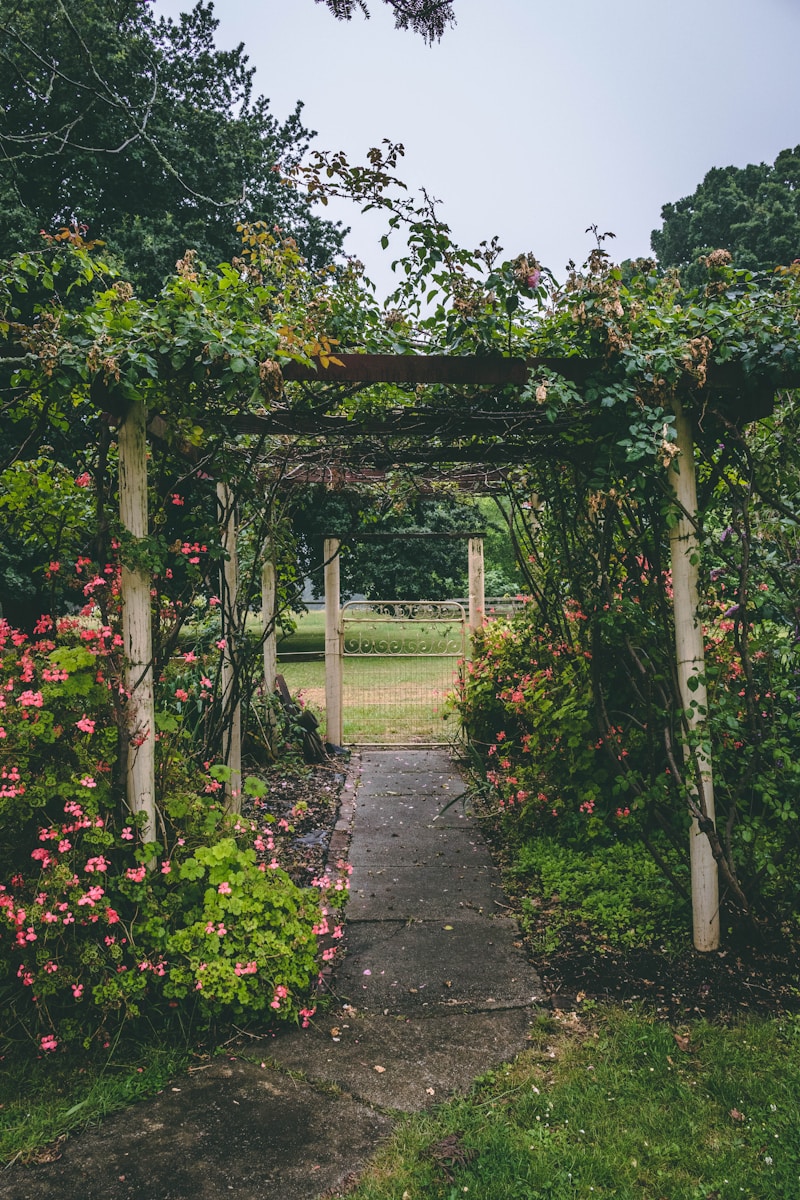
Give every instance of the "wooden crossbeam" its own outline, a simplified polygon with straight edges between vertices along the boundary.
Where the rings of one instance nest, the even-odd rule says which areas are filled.
[[[332,382],[469,385],[481,386],[524,385],[528,377],[529,367],[525,359],[516,358],[432,355],[342,354],[334,356],[340,361],[323,366],[317,357],[312,367],[297,363],[286,364],[282,369],[284,380],[294,382]]]

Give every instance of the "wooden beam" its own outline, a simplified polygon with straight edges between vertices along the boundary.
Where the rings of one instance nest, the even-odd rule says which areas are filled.
[[[483,535],[474,535],[469,538],[468,549],[468,580],[469,602],[469,629],[471,638],[482,628],[485,617],[484,545]]]
[[[125,685],[129,697],[127,709],[127,805],[133,815],[145,814],[138,836],[144,844],[155,840],[155,708],[154,703],[150,576],[142,565],[125,566],[124,556],[121,574],[122,622],[125,659]],[[120,427],[118,436],[120,521],[135,546],[148,536],[146,414],[145,403],[137,398],[130,407]]]
[[[601,359],[588,359],[577,356],[515,358],[455,355],[436,355],[346,354],[335,355],[339,362],[325,364],[316,356],[309,365],[292,362],[282,365],[283,378],[288,382],[342,382],[358,384],[386,383],[407,384],[439,384],[457,386],[524,386],[532,372],[538,369],[552,371],[578,384],[584,383],[592,376],[613,368],[614,363]],[[796,369],[780,369],[756,375],[747,373],[739,363],[710,363],[704,395],[716,393],[728,396],[729,406],[741,418],[752,421],[771,413],[776,390],[800,388],[800,372]],[[697,388],[696,381],[688,372],[685,379],[687,395]]]
[[[281,369],[286,382],[334,382],[471,385],[479,386],[512,384],[522,387],[528,378],[528,366],[525,359],[440,355],[345,354],[335,355],[339,361],[324,366],[317,357],[311,366],[294,362],[283,365]]]
[[[337,535],[340,541],[348,543],[370,541],[380,542],[395,539],[407,540],[411,539],[440,540],[482,540],[485,535],[485,531],[434,531],[398,529],[393,531],[381,532],[362,532],[357,530],[349,532],[342,532]]]
[[[235,499],[229,484],[219,482],[217,486],[217,494],[221,544],[226,556],[222,566],[222,629],[224,640],[221,677],[224,730],[223,735],[223,751],[226,764],[230,770],[230,777],[225,789],[227,810],[235,814],[241,813],[242,793],[242,737],[241,704],[236,670],[239,651],[237,641],[239,633],[238,604],[238,557],[236,540]]]
[[[269,556],[272,552],[272,544],[267,544],[261,575],[262,603],[264,692],[267,730],[270,741],[270,748],[274,751],[273,745],[275,729],[274,711],[272,707],[275,689],[277,672],[277,633],[276,574],[274,562]]]
[[[334,538],[324,538],[325,643],[326,741],[335,745],[341,745],[343,738],[343,713],[342,709],[343,687],[342,671],[343,667],[340,625],[340,542]]]
[[[685,745],[686,785],[705,817],[713,823],[715,819],[713,776],[710,753],[703,748],[702,731],[708,717],[704,640],[698,593],[700,547],[696,528],[697,502],[692,423],[677,400],[674,406],[677,444],[680,449],[678,474],[670,467],[668,471],[670,484],[682,511],[670,531],[670,539],[677,673],[681,700],[689,733],[697,739],[695,746]],[[706,952],[718,949],[720,942],[719,889],[717,866],[708,837],[701,829],[697,819],[692,819],[690,831],[691,889],[695,948]]]

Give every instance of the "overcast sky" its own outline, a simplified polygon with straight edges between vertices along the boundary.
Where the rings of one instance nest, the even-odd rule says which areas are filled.
[[[454,0],[458,24],[431,48],[416,35],[395,31],[389,9],[381,0],[367,0],[373,18],[338,22],[315,0],[217,0],[218,46],[226,48],[243,41],[256,71],[255,83],[278,117],[286,117],[298,99],[305,101],[304,124],[318,132],[318,148],[344,149],[352,161],[363,161],[366,150],[386,138],[404,143],[407,151],[399,172],[412,189],[424,187],[443,202],[442,213],[458,240],[472,246],[497,234],[509,255],[531,250],[561,278],[568,258],[582,261],[593,243],[584,231],[591,223],[617,234],[611,249],[617,259],[649,254],[650,231],[659,224],[661,204],[692,192],[710,167],[773,160],[781,149],[800,144],[800,0],[479,0]],[[383,226],[350,208],[337,212],[352,228],[347,248],[362,259],[383,293],[391,287],[390,257],[378,245]],[[155,0],[155,11],[172,16],[192,5],[176,0]]]

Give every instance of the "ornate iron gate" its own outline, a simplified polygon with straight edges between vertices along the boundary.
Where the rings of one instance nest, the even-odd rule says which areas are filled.
[[[465,653],[467,620],[463,604],[453,601],[349,601],[341,611],[341,648],[343,672],[343,740],[347,743],[372,744],[442,744],[453,740],[456,728],[455,718],[447,722],[446,697],[453,689]]]

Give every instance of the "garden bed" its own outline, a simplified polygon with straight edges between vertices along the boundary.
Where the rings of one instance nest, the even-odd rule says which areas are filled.
[[[600,941],[589,925],[578,922],[563,924],[558,912],[558,902],[551,899],[534,910],[535,917],[526,916],[524,942],[529,957],[541,975],[553,1006],[558,1009],[587,1009],[602,1001],[642,1006],[674,1024],[700,1017],[727,1022],[746,1015],[765,1016],[800,1011],[800,949],[785,931],[757,931],[749,941],[741,939],[707,955],[688,948],[677,954],[658,947],[621,949]],[[276,768],[270,775],[269,808],[278,819],[304,803],[306,811],[291,818],[294,832],[284,844],[284,862],[295,882],[302,885],[324,870],[330,837],[336,823],[346,768],[338,761],[327,766]],[[487,830],[494,854],[502,869],[507,854],[494,831]],[[522,917],[522,896],[509,887],[508,901],[515,917]],[[550,934],[555,923],[560,925],[556,947]]]
[[[531,927],[525,938],[526,947],[546,986],[552,1004],[561,1010],[588,1008],[601,1001],[638,1005],[675,1024],[701,1017],[726,1022],[747,1016],[771,1016],[800,1011],[800,948],[785,936],[756,933],[750,943],[742,942],[711,953],[701,953],[689,948],[677,955],[655,948],[621,950],[599,946],[591,930],[578,923],[561,928],[558,948],[541,953],[534,947],[547,931],[548,913],[542,910],[540,927]]]
[[[305,766],[297,763],[278,763],[263,776],[270,792],[259,802],[245,796],[243,806],[243,816],[262,820],[265,813],[273,816],[277,822],[286,821],[291,830],[281,836],[281,865],[299,887],[309,886],[312,880],[323,875],[328,862],[332,835],[337,821],[341,795],[347,776],[347,763],[341,760],[333,760],[328,763]]]

